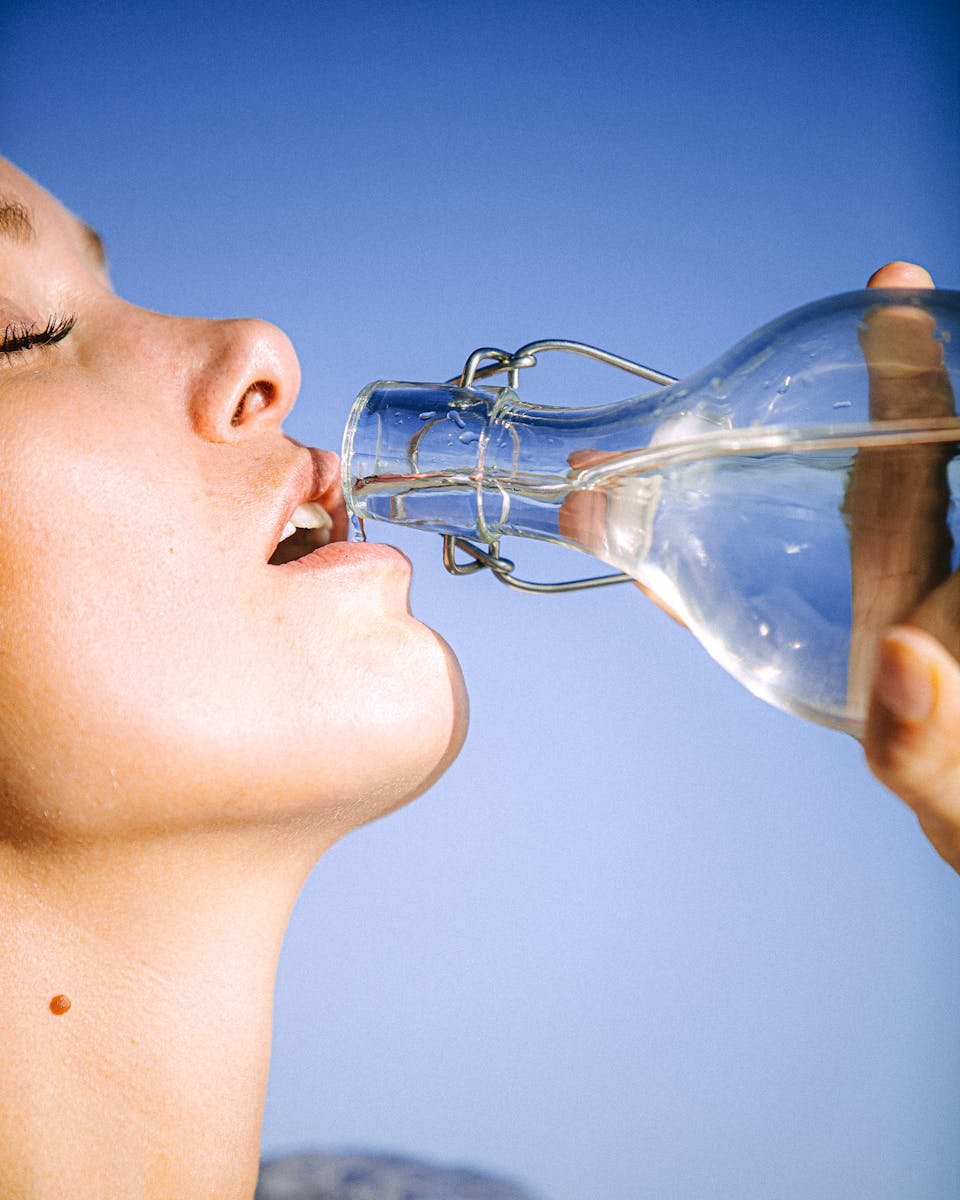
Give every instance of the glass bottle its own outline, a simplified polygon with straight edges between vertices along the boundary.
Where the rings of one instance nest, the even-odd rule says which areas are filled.
[[[856,735],[862,728],[879,633],[945,587],[957,566],[960,427],[954,401],[960,327],[960,292],[870,289],[832,297],[792,311],[755,332],[707,368],[650,394],[598,407],[556,407],[524,403],[515,386],[490,386],[467,379],[447,384],[378,381],[362,389],[349,416],[343,443],[343,479],[348,508],[360,520],[381,520],[495,547],[504,536],[530,537],[572,546],[627,573],[687,625],[713,657],[754,693],[785,710]],[[512,384],[535,358],[528,347],[514,355],[478,351],[472,359],[499,356]],[[577,344],[537,343],[535,348],[591,349]],[[638,367],[649,379],[668,379]]]

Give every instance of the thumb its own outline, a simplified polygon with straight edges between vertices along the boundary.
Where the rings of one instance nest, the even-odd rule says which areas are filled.
[[[889,630],[883,638],[864,742],[868,765],[878,778],[913,808],[926,835],[943,858],[960,872],[960,665],[932,636],[914,627],[902,626]]]

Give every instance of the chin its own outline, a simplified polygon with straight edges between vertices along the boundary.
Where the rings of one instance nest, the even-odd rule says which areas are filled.
[[[424,696],[419,715],[405,744],[407,751],[414,751],[408,780],[397,801],[386,812],[401,806],[426,791],[452,764],[465,742],[469,721],[469,707],[467,694],[459,662],[446,642],[431,630],[427,630],[443,662],[443,680],[432,696]]]
[[[371,698],[369,736],[359,738],[357,767],[364,778],[358,780],[353,799],[364,812],[362,823],[394,811],[428,790],[453,763],[464,743],[468,727],[469,705],[459,662],[446,642],[430,629],[417,623],[419,645],[413,667],[403,673],[400,687],[388,686],[377,696]]]
[[[244,795],[240,808],[273,820],[284,817],[313,820],[337,836],[401,807],[428,789],[450,766],[463,746],[468,724],[468,701],[460,666],[447,643],[433,631],[406,614],[382,624],[361,653],[351,654],[352,671],[338,673],[334,682],[315,675],[313,688],[291,708],[289,694],[280,698],[277,716],[252,745],[234,737],[234,756],[239,748],[243,766],[235,758],[228,770]]]

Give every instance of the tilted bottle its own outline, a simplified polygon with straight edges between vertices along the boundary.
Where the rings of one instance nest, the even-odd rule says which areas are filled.
[[[554,407],[524,403],[515,387],[378,381],[363,389],[350,412],[343,443],[343,482],[352,514],[489,545],[511,534],[569,544],[632,576],[678,616],[720,663],[755,694],[793,713],[856,734],[861,731],[879,634],[888,624],[908,618],[921,603],[950,605],[957,570],[960,423],[953,403],[960,349],[960,292],[870,289],[832,297],[792,311],[755,332],[706,369],[647,395],[597,407]]]

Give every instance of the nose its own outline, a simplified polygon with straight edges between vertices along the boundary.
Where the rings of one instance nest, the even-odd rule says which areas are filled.
[[[300,385],[300,367],[296,353],[288,337],[274,325],[253,318],[218,321],[192,321],[191,340],[198,352],[193,359],[188,400],[192,427],[200,437],[213,442],[238,442],[279,427],[294,404]]]

